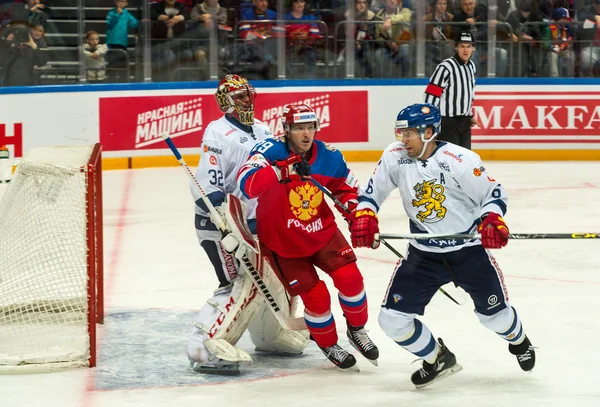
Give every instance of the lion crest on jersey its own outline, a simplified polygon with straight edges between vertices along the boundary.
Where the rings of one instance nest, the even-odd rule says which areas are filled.
[[[416,215],[418,219],[424,223],[436,223],[444,218],[447,210],[442,204],[446,198],[444,194],[445,190],[444,186],[435,183],[437,179],[433,179],[428,181],[423,180],[423,183],[418,183],[413,187],[416,199],[411,200],[413,207],[424,207],[423,210]]]
[[[307,183],[290,190],[289,195],[290,208],[293,214],[300,220],[305,221],[310,219],[317,214],[317,209],[323,201],[323,193],[315,186]]]

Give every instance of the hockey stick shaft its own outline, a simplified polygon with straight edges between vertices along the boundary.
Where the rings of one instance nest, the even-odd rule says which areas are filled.
[[[311,178],[311,182],[333,201],[335,205],[336,205],[341,209],[347,214],[350,214],[351,212],[347,206],[340,201],[327,189],[312,177]],[[380,234],[379,238],[380,242],[396,255],[399,259],[403,259],[405,257],[400,253],[390,244],[384,240]],[[456,304],[460,306],[462,304],[455,299],[447,292],[442,288],[440,286],[439,291]]]
[[[170,137],[166,135],[161,136],[171,150],[175,157],[190,179],[196,187],[200,195],[202,200],[207,207],[211,215],[212,220],[221,232],[225,232],[228,230],[220,215],[219,214],[206,193],[195,177],[193,173],[185,161]]]
[[[600,233],[537,233],[533,234],[521,233],[515,233],[513,234],[509,234],[509,239],[592,239],[600,238]],[[379,238],[386,239],[422,239],[426,240],[431,239],[453,239],[462,240],[481,239],[481,234],[382,234]]]
[[[290,319],[283,315],[279,306],[258,272],[250,260],[247,254],[243,254],[241,261],[243,266],[257,288],[260,294],[269,305],[269,308],[275,317],[284,328],[292,330],[299,330],[306,329],[303,318]],[[167,135],[161,136],[165,141],[184,170],[197,189],[201,198],[210,211],[212,219],[221,232],[227,232],[229,231],[222,218],[212,203],[176,147],[171,138]]]

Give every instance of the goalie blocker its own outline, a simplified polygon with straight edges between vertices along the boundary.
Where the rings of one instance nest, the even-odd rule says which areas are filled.
[[[244,205],[236,196],[228,195],[222,207],[223,220],[230,232],[221,241],[224,248],[235,253],[236,258],[240,260],[243,272],[233,279],[229,285],[217,289],[201,310],[197,319],[192,336],[188,345],[188,355],[195,370],[207,373],[230,374],[239,372],[238,362],[252,362],[249,353],[235,346],[247,328],[257,350],[293,355],[302,353],[309,341],[307,331],[298,331],[305,328],[302,318],[293,319],[297,304],[297,299],[288,297],[284,288],[274,273],[268,262],[264,261],[246,222]]]

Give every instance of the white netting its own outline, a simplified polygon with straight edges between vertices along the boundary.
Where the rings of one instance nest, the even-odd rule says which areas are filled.
[[[10,185],[0,201],[0,366],[22,366],[30,364],[48,364],[65,362],[75,365],[88,362],[90,348],[88,331],[87,274],[86,202],[87,172],[82,170],[90,158],[94,146],[82,146],[65,148],[57,147],[32,150],[19,164]]]

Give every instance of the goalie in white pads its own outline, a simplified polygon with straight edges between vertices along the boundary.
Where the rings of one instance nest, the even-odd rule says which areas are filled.
[[[204,199],[208,198],[219,211],[227,194],[232,194],[243,200],[247,207],[248,224],[254,234],[256,200],[247,200],[239,190],[236,181],[237,173],[254,145],[272,135],[268,127],[254,117],[254,104],[256,92],[246,79],[238,75],[228,75],[219,83],[215,97],[224,116],[208,125],[204,134],[199,166],[196,172],[196,178],[208,197],[201,197],[195,186],[190,185],[196,204],[195,226],[198,239],[213,265],[219,281],[219,287],[201,310],[195,322],[195,326],[188,344],[188,356],[195,371],[225,374],[239,373],[239,362],[248,362],[252,360],[247,353],[235,346],[245,330],[249,329],[252,340],[258,350],[290,354],[301,354],[309,340],[299,333],[282,328],[268,308],[248,276],[239,272],[239,261],[224,249],[221,243],[222,234],[212,221]],[[273,284],[278,284],[280,289],[272,291],[284,293],[285,303],[285,291],[276,278]],[[288,311],[294,311],[291,305]]]
[[[503,187],[487,173],[478,155],[467,149],[447,142],[435,142],[440,128],[440,115],[437,108],[428,104],[415,104],[402,109],[396,118],[396,136],[399,140],[386,148],[368,184],[360,190],[357,207],[351,218],[351,234],[354,247],[378,247],[379,228],[376,214],[392,190],[398,189],[413,233],[450,234],[469,234],[479,230],[482,239],[460,240],[424,239],[410,240],[405,258],[399,262],[390,282],[379,317],[379,324],[386,334],[401,346],[423,360],[423,366],[411,376],[412,382],[419,388],[460,370],[455,356],[439,338],[437,342],[427,327],[417,319],[440,286],[453,281],[468,292],[475,304],[475,313],[482,324],[507,342],[509,352],[515,356],[522,370],[529,371],[535,366],[535,352],[526,334],[515,309],[509,302],[502,274],[494,258],[487,249],[499,249],[508,243],[508,228],[502,217],[506,211],[507,197]]]

